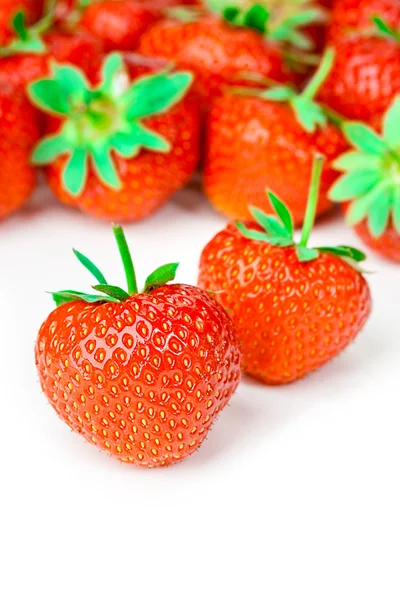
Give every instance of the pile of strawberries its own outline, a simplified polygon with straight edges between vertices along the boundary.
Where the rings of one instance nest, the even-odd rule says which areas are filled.
[[[177,265],[166,264],[150,275],[140,293],[122,227],[113,226],[127,278],[127,290],[111,285],[87,256],[74,252],[97,282],[90,294],[67,289],[53,294],[58,307],[41,327],[35,354],[43,389],[60,417],[89,441],[122,461],[149,466],[167,465],[185,458],[199,447],[220,410],[228,403],[244,371],[267,384],[290,383],[318,368],[342,351],[364,326],[371,309],[370,291],[359,265],[366,258],[360,250],[345,246],[308,247],[308,240],[315,219],[340,202],[346,222],[353,227],[365,244],[389,259],[400,263],[400,0],[260,0],[207,0],[4,0],[0,9],[0,220],[22,207],[35,189],[40,167],[57,199],[92,216],[118,223],[142,220],[156,211],[200,169],[205,193],[212,205],[232,222],[206,246],[201,257],[199,287],[173,284]],[[299,241],[294,238],[294,227],[303,226]]]

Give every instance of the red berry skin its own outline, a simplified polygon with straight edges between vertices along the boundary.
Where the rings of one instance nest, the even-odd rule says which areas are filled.
[[[42,54],[20,54],[0,59],[0,81],[5,81],[20,90],[25,90],[27,85],[33,81],[47,76],[50,69],[51,59],[55,60],[60,63],[71,63],[83,69],[92,80],[97,74],[101,63],[102,53],[102,46],[100,41],[85,31],[78,31],[73,34],[65,32],[54,31],[46,35],[44,39],[49,52]]]
[[[166,285],[149,294],[138,294],[119,304],[112,303],[91,305],[83,302],[75,302],[58,307],[46,320],[40,330],[36,346],[36,362],[42,387],[51,405],[69,426],[99,448],[121,461],[148,467],[169,465],[185,458],[200,447],[219,412],[225,407],[238,385],[241,373],[241,358],[237,336],[231,318],[209,294],[195,287],[184,285]]]
[[[230,313],[236,326],[243,354],[244,371],[267,384],[282,384],[294,381],[319,368],[337,355],[352,342],[364,325],[371,311],[371,299],[367,282],[360,273],[336,256],[324,253],[311,262],[299,262],[293,247],[279,248],[264,242],[246,239],[238,231],[232,223],[212,239],[203,251],[200,264],[199,286],[218,293],[214,296]]]
[[[83,14],[81,21],[81,25],[93,35],[99,38],[103,42],[105,51],[131,51],[137,48],[139,41],[144,32],[160,18],[160,13],[152,8],[148,5],[129,0],[120,0],[118,3],[113,0],[107,0],[95,4],[89,5]]]
[[[309,184],[314,155],[321,152],[327,159],[322,177],[320,197],[317,214],[322,214],[331,208],[332,204],[328,198],[328,191],[338,175],[331,166],[331,162],[349,146],[338,129],[331,124],[311,134],[305,131],[296,119],[292,109],[289,105],[262,100],[256,97],[236,95],[227,92],[214,101],[209,115],[206,142],[204,176],[204,185],[206,194],[215,208],[232,220],[252,219],[249,206],[256,206],[268,213],[273,212],[266,193],[266,188],[285,200],[297,225],[303,221],[307,201]]]
[[[400,4],[398,0],[337,0],[333,4],[328,31],[328,41],[335,44],[347,36],[356,33],[364,33],[373,30],[372,18],[378,16],[391,27],[398,29],[400,25]]]
[[[252,30],[232,27],[213,17],[204,17],[194,22],[184,23],[173,20],[162,20],[143,35],[139,47],[140,54],[163,57],[174,62],[177,67],[191,69],[196,75],[195,90],[203,100],[206,109],[210,99],[220,94],[226,85],[240,83],[239,75],[244,72],[253,72],[277,81],[288,81],[290,76],[278,46],[265,40],[262,36]]]
[[[364,221],[354,227],[356,232],[365,244],[383,257],[395,262],[400,263],[400,235],[391,222],[383,234],[377,238],[373,237],[369,229],[367,222]]]
[[[34,145],[37,141],[40,133],[36,110],[31,106],[23,94],[16,93],[11,86],[0,82],[0,155],[1,159],[0,170],[0,220],[20,208],[28,199],[34,190],[36,183],[36,171],[30,163],[30,156]]]
[[[13,37],[12,21],[18,11],[23,11],[28,24],[33,24],[40,16],[43,5],[43,0],[1,0],[0,5],[0,47],[5,45],[11,41]]]
[[[361,120],[377,128],[382,116],[400,90],[400,44],[390,40],[381,38],[357,37],[352,37],[343,40],[335,45],[336,55],[334,67],[322,87],[319,96],[320,100],[348,119],[355,120]]]

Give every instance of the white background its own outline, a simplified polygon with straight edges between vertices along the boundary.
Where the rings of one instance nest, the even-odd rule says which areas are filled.
[[[400,268],[370,255],[368,267],[376,273],[368,276],[374,296],[374,312],[363,333],[343,355],[310,377],[286,387],[267,388],[246,378],[199,451],[193,457],[172,468],[148,470],[121,465],[85,442],[56,417],[41,392],[34,364],[33,349],[37,330],[54,306],[45,290],[88,287],[90,279],[71,253],[72,245],[93,258],[116,285],[125,282],[110,227],[61,206],[42,191],[24,211],[0,224],[0,250],[1,496],[1,520],[0,543],[5,553],[1,562],[0,597],[5,600],[124,599],[182,600],[243,598],[277,600],[400,600],[400,500],[399,477],[400,439]],[[148,221],[125,227],[141,280],[163,262],[182,260],[178,280],[195,284],[199,255],[206,242],[225,224],[198,192],[192,190],[180,195]],[[316,244],[357,243],[353,232],[344,228],[339,214],[320,223],[313,237]]]

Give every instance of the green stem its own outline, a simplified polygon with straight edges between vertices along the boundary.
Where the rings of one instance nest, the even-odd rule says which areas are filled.
[[[120,225],[113,225],[113,230],[123,264],[126,276],[127,284],[128,291],[129,295],[137,294],[138,292],[136,276],[134,267],[130,251],[126,239],[123,229]]]
[[[312,100],[318,92],[332,68],[334,61],[335,57],[335,53],[332,48],[328,48],[325,52],[323,56],[319,67],[314,75],[306,87],[302,92],[301,97],[308,100]]]
[[[299,245],[305,247],[307,246],[308,240],[314,224],[319,195],[319,191],[321,176],[325,159],[324,155],[316,154],[313,163],[312,173],[307,206],[300,243]]]
[[[381,18],[376,16],[372,18],[373,23],[375,24],[379,33],[396,41],[396,42],[400,42],[400,33],[395,30],[387,25]]]

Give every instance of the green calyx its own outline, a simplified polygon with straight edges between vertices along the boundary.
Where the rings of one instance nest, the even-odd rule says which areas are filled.
[[[250,28],[266,36],[270,39],[289,44],[297,49],[306,50],[312,49],[313,43],[309,36],[301,29],[306,26],[314,23],[326,21],[326,12],[311,0],[298,0],[283,6],[282,0],[268,0],[259,3],[243,2],[243,0],[208,0],[207,4],[211,11],[220,14],[231,26]]]
[[[113,225],[113,231],[124,267],[127,284],[127,291],[117,286],[110,285],[101,271],[89,258],[74,249],[74,253],[80,262],[91,274],[96,279],[97,284],[91,287],[96,293],[89,294],[73,290],[63,290],[52,294],[54,300],[57,306],[75,301],[80,300],[90,303],[107,302],[118,303],[123,302],[132,296],[138,293],[138,289],[135,271],[129,248],[122,227],[118,225]],[[149,293],[171,281],[175,278],[176,273],[179,263],[170,263],[160,267],[148,276],[142,293]]]
[[[315,101],[314,99],[323,83],[331,70],[335,59],[335,54],[332,48],[328,48],[324,54],[317,70],[303,91],[299,94],[289,86],[277,85],[262,91],[256,95],[266,100],[277,102],[289,103],[293,110],[298,121],[305,130],[310,133],[315,132],[318,127],[323,127],[328,123],[329,119],[334,120],[333,114],[322,105]]]
[[[333,164],[334,168],[345,173],[335,183],[330,191],[330,198],[336,202],[352,202],[346,214],[346,218],[349,224],[354,225],[366,219],[371,235],[377,239],[384,233],[391,220],[396,231],[400,234],[400,96],[395,99],[383,118],[383,134],[380,135],[366,125],[360,122],[348,122],[343,125],[344,134],[355,149],[340,156]]]
[[[164,113],[183,98],[191,85],[194,77],[188,72],[170,72],[166,71],[144,76],[131,83],[120,53],[111,53],[105,59],[102,70],[102,82],[96,87],[91,86],[81,70],[71,65],[53,65],[52,76],[32,83],[28,89],[31,101],[44,112],[61,118],[63,123],[59,132],[43,138],[33,151],[32,162],[37,165],[47,165],[64,155],[68,157],[62,175],[64,188],[73,196],[79,196],[85,188],[90,160],[100,181],[110,188],[121,189],[121,181],[114,162],[114,153],[125,158],[134,158],[142,149],[165,153],[172,149],[168,140],[142,123],[142,119]]]
[[[25,21],[25,16],[23,11],[18,11],[15,15],[12,21],[12,26],[14,33],[14,37],[8,45],[0,49],[0,57],[7,57],[19,54],[41,54],[45,53],[47,49],[42,37],[42,35],[48,31],[53,24],[53,14],[51,10],[46,10],[43,18],[31,27],[27,27]]]
[[[294,247],[299,261],[306,262],[314,260],[323,252],[336,255],[348,262],[353,266],[364,260],[366,256],[359,250],[349,246],[331,246],[312,248],[308,248],[308,242],[314,223],[319,193],[319,189],[324,160],[323,156],[317,154],[314,160],[307,208],[300,242],[294,241],[294,227],[292,217],[288,209],[273,193],[269,192],[268,196],[278,218],[266,214],[254,207],[250,208],[255,221],[261,226],[262,231],[250,229],[242,223],[236,223],[237,227],[245,238],[265,242],[278,247]]]
[[[375,26],[375,33],[382,37],[390,39],[398,43],[400,42],[400,32],[391,27],[382,19],[378,16],[373,16],[372,21]]]

